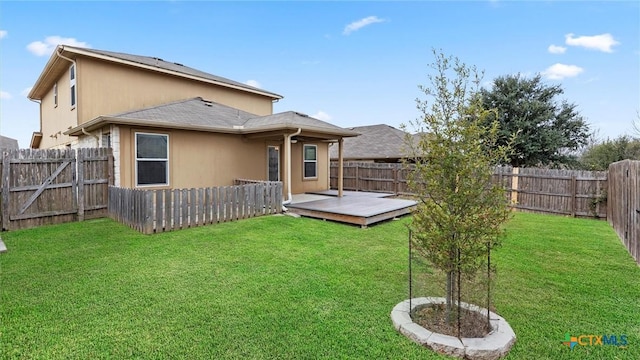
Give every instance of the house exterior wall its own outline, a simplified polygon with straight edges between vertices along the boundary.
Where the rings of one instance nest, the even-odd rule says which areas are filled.
[[[76,60],[76,106],[71,107],[70,73],[71,62],[67,69],[57,80],[58,102],[55,106],[53,84],[42,99],[40,106],[40,129],[42,137],[39,147],[44,149],[49,148],[79,147],[78,138],[62,134],[67,130],[102,115],[110,115],[199,96],[206,99],[262,116],[272,114],[273,108],[272,99],[260,95],[170,75],[101,60],[79,56]]]
[[[299,142],[291,145],[292,152],[291,157],[291,188],[293,194],[298,194],[308,192],[327,190],[329,189],[329,177],[328,173],[329,165],[329,143],[323,142]],[[317,145],[317,169],[318,177],[314,179],[304,179],[303,170],[303,145]]]
[[[63,134],[68,128],[77,126],[77,106],[71,108],[70,73],[68,67],[67,70],[58,78],[57,85],[58,98],[56,107],[54,99],[54,88],[51,86],[41,101],[40,108],[41,117],[40,121],[41,125],[42,139],[40,144],[40,148],[63,148],[68,145],[75,145],[77,138],[68,136]]]
[[[135,128],[119,126],[119,140],[120,186],[130,188],[136,187],[135,174],[135,132],[165,134],[169,135],[169,186],[150,188],[191,188],[233,185],[235,179],[241,178],[259,180],[267,180],[267,142],[263,140],[248,141],[239,136],[235,135],[178,130],[167,130]]]
[[[272,115],[272,100],[263,96],[206,83],[119,64],[90,58],[79,57],[77,60],[78,74],[79,125],[101,115],[109,115],[153,106],[194,97],[200,97],[242,110],[259,115]]]

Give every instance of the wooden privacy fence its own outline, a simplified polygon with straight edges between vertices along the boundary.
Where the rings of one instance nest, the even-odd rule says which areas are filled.
[[[54,224],[106,216],[108,186],[113,178],[113,161],[111,149],[105,148],[85,148],[87,149],[43,150],[23,149],[5,151],[2,155],[1,178],[1,206],[2,230],[10,230],[27,228],[49,224]]]
[[[492,179],[504,184],[514,208],[526,211],[586,217],[607,218],[607,172],[526,168],[498,167]],[[409,169],[402,164],[389,163],[344,162],[344,176],[343,185],[345,190],[360,191],[385,192],[392,193],[396,195],[412,195],[407,182]],[[337,188],[337,162],[332,162],[330,166],[330,180],[332,188]]]
[[[640,265],[640,161],[625,160],[614,163],[609,166],[609,185],[608,196],[609,206],[607,219],[636,262]]]
[[[109,217],[146,234],[156,233],[248,218],[269,214],[282,213],[282,182],[254,182],[244,185],[205,188],[152,190],[130,189],[109,186]]]

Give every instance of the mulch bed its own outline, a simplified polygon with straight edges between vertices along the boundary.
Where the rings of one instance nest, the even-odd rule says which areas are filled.
[[[458,337],[456,310],[454,309],[451,321],[447,322],[446,307],[444,304],[430,304],[416,307],[411,313],[412,320],[419,325],[433,332]],[[460,337],[471,338],[481,338],[488,334],[491,330],[487,322],[486,314],[482,314],[474,311],[470,311],[464,308],[459,310],[461,311]]]

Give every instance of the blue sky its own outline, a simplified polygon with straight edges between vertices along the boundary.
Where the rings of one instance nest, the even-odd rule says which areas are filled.
[[[580,112],[601,137],[614,137],[631,131],[631,125],[640,110],[640,4],[635,1],[581,2],[577,1],[371,2],[26,2],[0,1],[0,133],[18,139],[21,147],[28,147],[32,131],[39,131],[39,106],[25,97],[48,60],[54,45],[59,42],[105,50],[158,57],[241,82],[246,82],[285,96],[274,107],[275,112],[296,110],[344,127],[385,123],[397,127],[416,118],[415,98],[421,95],[417,85],[427,83],[428,66],[433,60],[432,47],[485,71],[485,83],[498,76],[519,73],[529,76],[542,73],[547,84],[561,84],[565,92],[563,98],[577,105]]]

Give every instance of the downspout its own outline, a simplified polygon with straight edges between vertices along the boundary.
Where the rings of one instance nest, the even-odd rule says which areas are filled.
[[[99,140],[100,140],[99,136],[92,134],[86,131],[85,128],[81,128],[81,130],[84,135],[91,136],[95,138],[97,142],[97,146],[95,147],[100,147]]]
[[[57,48],[56,52],[55,52],[57,56],[66,60],[72,63],[74,67],[76,83],[75,87],[76,99],[76,125],[79,125],[78,116],[78,105],[79,103],[77,94],[79,94],[78,88],[79,89],[77,78],[78,78],[78,70],[77,66],[76,61],[61,54],[60,51],[64,49],[64,45],[62,45]]]
[[[283,204],[284,205],[290,204],[292,200],[291,185],[291,138],[300,134],[301,132],[301,128],[298,128],[296,132],[291,134],[284,134],[285,155],[286,153],[285,162],[285,166],[287,173],[286,179],[287,183],[287,191],[288,193],[287,200],[284,201]]]
[[[57,49],[56,54],[56,55],[74,64],[74,66],[76,65],[76,61],[70,58],[66,57],[60,53],[60,49],[61,51],[64,47],[65,46],[61,46]],[[77,73],[77,69],[76,67],[76,71]]]

